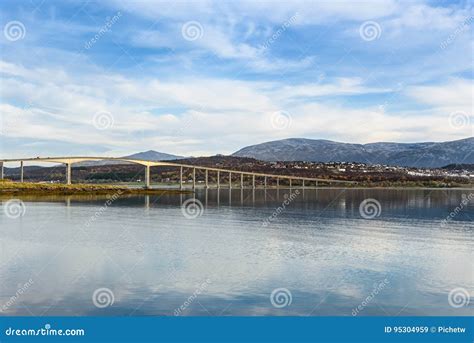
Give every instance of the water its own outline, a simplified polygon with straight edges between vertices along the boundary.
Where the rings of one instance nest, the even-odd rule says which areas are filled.
[[[105,197],[24,197],[25,214],[18,218],[7,217],[7,198],[2,201],[0,212],[0,315],[170,315],[338,315],[472,315],[474,306],[473,292],[474,286],[473,264],[474,198],[459,209],[474,190],[353,190],[345,189],[291,190],[222,190],[197,191],[196,197],[204,206],[189,206],[184,213],[181,204],[194,195],[136,196],[118,199],[105,206]],[[373,208],[378,215],[371,219],[362,217],[359,208],[364,199],[374,199],[381,203]],[[444,221],[457,206],[456,214],[448,221]]]

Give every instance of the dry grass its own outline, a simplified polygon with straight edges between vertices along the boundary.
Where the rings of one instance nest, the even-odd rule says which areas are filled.
[[[116,193],[125,194],[164,194],[183,193],[178,190],[148,189],[138,188],[130,188],[122,186],[108,185],[80,184],[70,184],[72,185],[61,184],[18,182],[13,182],[9,180],[0,180],[0,195],[9,194],[23,194],[27,195],[30,194],[61,195],[88,194],[112,194]]]

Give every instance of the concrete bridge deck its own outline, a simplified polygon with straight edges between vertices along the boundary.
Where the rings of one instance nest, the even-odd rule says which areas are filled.
[[[313,182],[317,185],[318,182],[351,184],[356,182],[351,181],[337,180],[317,178],[303,177],[287,175],[272,174],[251,172],[201,166],[168,162],[166,161],[154,161],[135,159],[120,158],[114,157],[94,157],[81,156],[77,157],[42,157],[30,158],[8,159],[0,159],[1,172],[0,173],[0,178],[4,179],[4,163],[20,163],[20,181],[23,182],[24,178],[24,162],[45,162],[63,164],[66,166],[66,183],[70,185],[72,180],[71,173],[72,164],[90,161],[115,161],[133,164],[137,164],[145,166],[145,187],[150,188],[150,168],[156,166],[164,166],[180,168],[180,180],[179,184],[181,190],[183,187],[183,168],[193,169],[193,183],[192,188],[195,189],[196,185],[196,170],[203,170],[205,173],[205,187],[209,188],[209,171],[217,173],[217,187],[220,188],[220,173],[227,173],[229,176],[229,188],[232,188],[232,175],[240,175],[240,187],[244,189],[244,176],[252,176],[252,188],[256,188],[256,184],[255,177],[264,177],[264,187],[267,188],[267,178],[276,179],[277,183],[277,188],[280,187],[280,179],[289,180],[290,188],[293,181],[302,181],[302,187],[305,187],[305,182]]]

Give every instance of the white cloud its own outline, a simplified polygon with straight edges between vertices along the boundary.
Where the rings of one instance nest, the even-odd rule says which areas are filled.
[[[392,91],[391,89],[381,88],[374,88],[365,86],[363,80],[360,78],[336,78],[331,82],[307,84],[292,86],[282,86],[278,92],[280,97],[290,98],[297,97],[320,97],[324,96],[347,95],[379,93],[383,93]]]
[[[96,145],[101,152],[105,147],[112,154],[153,149],[184,155],[199,155],[205,153],[230,153],[248,144],[290,137],[329,138],[352,142],[433,140],[448,140],[470,135],[467,129],[462,132],[447,125],[450,116],[443,109],[470,105],[471,81],[460,79],[453,80],[448,84],[437,86],[411,87],[406,91],[417,100],[432,106],[429,116],[424,112],[386,113],[375,108],[352,109],[336,103],[330,105],[316,101],[295,101],[300,97],[309,97],[384,92],[389,90],[369,88],[358,78],[337,78],[321,84],[302,84],[291,87],[283,83],[246,81],[206,78],[183,79],[178,81],[147,80],[126,78],[117,74],[81,74],[80,78],[67,72],[56,78],[47,78],[54,70],[38,70],[4,62],[2,66],[3,103],[0,108],[2,114],[5,137],[26,138],[39,141],[52,139],[66,143]],[[275,130],[271,124],[271,114],[278,110],[288,111],[292,118],[292,125],[286,130]],[[114,118],[114,125],[106,130],[97,130],[92,123],[93,115],[100,110],[110,111]],[[16,102],[27,103],[32,100],[32,104],[25,109],[13,104]],[[167,110],[174,107],[182,110]]]
[[[315,24],[325,22],[329,20],[362,20],[387,16],[395,13],[401,6],[398,1],[388,0],[373,2],[364,1],[354,2],[349,5],[345,2],[339,1],[325,1],[317,2],[304,0],[263,2],[250,0],[230,2],[207,1],[191,2],[172,2],[160,1],[160,7],[153,3],[143,1],[127,3],[125,6],[122,1],[114,0],[108,2],[113,7],[120,7],[132,13],[155,20],[162,18],[168,18],[179,20],[203,19],[216,21],[223,20],[233,23],[243,19],[280,23],[296,13],[301,13],[300,24]]]
[[[473,107],[474,81],[466,79],[454,78],[445,84],[441,85],[412,86],[406,90],[406,94],[413,97],[422,103],[438,107],[461,108],[471,112]]]
[[[457,10],[447,7],[434,7],[423,4],[417,4],[416,3],[404,7],[403,11],[398,12],[399,15],[389,20],[387,25],[400,29],[406,28],[411,29],[449,30],[453,29],[461,23],[469,13],[468,9],[463,9]]]
[[[5,138],[23,138],[39,142],[55,139],[64,144],[87,144],[112,153],[125,153],[148,149],[155,149],[178,154],[229,153],[249,144],[287,137],[323,138],[359,142],[386,140],[408,141],[457,139],[472,135],[468,128],[455,129],[447,125],[451,111],[472,112],[472,81],[459,77],[472,66],[472,35],[463,32],[444,50],[439,45],[462,23],[472,6],[468,4],[439,7],[422,1],[406,2],[388,0],[358,3],[301,1],[283,2],[183,2],[109,1],[110,8],[102,9],[102,5],[85,6],[82,10],[99,25],[103,24],[102,14],[123,11],[123,19],[92,49],[84,53],[76,53],[97,29],[74,20],[70,26],[62,19],[39,21],[39,16],[25,22],[28,29],[27,39],[15,45],[0,41],[5,53],[0,64],[1,84],[1,113]],[[383,26],[380,40],[370,43],[360,40],[358,28],[364,20],[375,20]],[[402,81],[405,89],[396,96],[403,110],[381,111],[376,104],[385,95],[389,97],[395,84]],[[182,24],[195,19],[203,26],[202,38],[188,42],[181,35]],[[272,112],[285,110],[292,115],[292,124],[287,130],[274,130],[270,124]],[[101,132],[93,127],[92,118],[97,111],[109,111],[114,117],[114,126]],[[293,17],[289,28],[274,39],[276,30]],[[58,40],[49,39],[54,32]]]

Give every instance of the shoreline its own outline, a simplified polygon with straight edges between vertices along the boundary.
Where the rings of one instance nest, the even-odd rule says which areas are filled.
[[[0,181],[0,196],[31,195],[37,196],[42,195],[112,195],[116,194],[123,195],[152,195],[175,194],[185,194],[191,192],[188,190],[153,188],[148,189],[142,188],[134,188],[122,186],[110,185],[78,184],[73,184],[69,185],[63,184],[51,184],[29,183],[28,182],[20,183],[16,182]]]
[[[110,196],[114,195],[125,196],[155,195],[192,194],[196,192],[221,190],[222,191],[241,191],[243,190],[250,191],[254,190],[259,191],[289,191],[293,190],[304,191],[333,190],[363,190],[416,191],[424,190],[429,191],[469,191],[474,192],[474,187],[448,187],[444,188],[428,187],[327,187],[308,187],[304,188],[298,187],[286,187],[276,188],[270,187],[266,188],[246,188],[242,189],[237,187],[230,189],[228,187],[214,188],[208,188],[184,189],[182,190],[170,188],[152,188],[148,189],[142,188],[131,188],[115,186],[76,185],[62,185],[65,187],[28,187],[18,188],[2,187],[0,182],[0,198],[4,197],[19,196]]]

